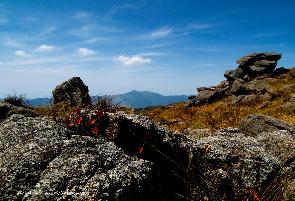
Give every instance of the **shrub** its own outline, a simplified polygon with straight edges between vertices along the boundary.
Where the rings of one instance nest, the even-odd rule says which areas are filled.
[[[113,112],[117,111],[120,105],[120,103],[115,103],[113,99],[111,97],[107,97],[106,96],[102,97],[99,97],[94,100],[92,104],[92,108],[96,109],[97,110],[107,112]]]
[[[8,94],[6,98],[5,97],[4,101],[11,104],[15,106],[20,106],[24,107],[27,106],[26,103],[25,98],[25,94],[18,94],[15,92],[12,94]]]

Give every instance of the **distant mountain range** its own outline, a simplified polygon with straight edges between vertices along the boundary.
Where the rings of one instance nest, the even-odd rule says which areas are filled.
[[[94,99],[100,97],[105,97],[110,98],[115,102],[113,103],[118,103],[135,108],[143,108],[152,106],[167,105],[173,103],[181,102],[186,101],[188,100],[188,96],[184,95],[166,96],[156,93],[148,91],[135,91],[135,90],[127,93],[115,95],[97,96],[91,97]],[[26,102],[31,105],[35,106],[46,105],[50,104],[51,100],[52,99],[46,98],[38,98],[34,99],[27,99]]]

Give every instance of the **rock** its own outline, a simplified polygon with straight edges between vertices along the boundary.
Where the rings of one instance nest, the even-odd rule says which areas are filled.
[[[135,143],[142,144],[145,148],[142,158],[150,160],[159,168],[160,178],[160,183],[166,187],[162,187],[166,200],[179,200],[184,198],[187,200],[250,200],[254,199],[253,193],[255,192],[260,198],[263,193],[264,199],[271,200],[283,200],[292,194],[293,185],[295,181],[295,175],[294,171],[295,165],[295,139],[294,126],[270,117],[260,116],[251,116],[243,122],[240,128],[227,128],[205,136],[200,138],[195,138],[191,136],[188,138],[180,134],[176,134],[157,125],[146,118],[140,116],[122,114],[120,115],[115,115],[114,120],[118,122],[116,144],[124,149],[126,153],[131,153],[134,148],[129,145]]]
[[[256,63],[257,65],[266,66],[268,65],[267,61],[271,62],[275,62],[277,61],[281,58],[281,54],[273,53],[263,52],[265,53],[255,53],[249,54],[245,56],[242,57],[235,62],[241,66],[250,66]],[[264,62],[259,62],[261,61],[266,61]]]
[[[261,115],[250,115],[249,117],[245,119],[241,122],[240,129],[245,133],[249,134],[253,136],[256,136],[264,132],[264,133],[271,132],[279,130],[287,131],[291,134],[295,134],[295,126],[282,121],[278,120],[274,118]]]
[[[206,137],[212,135],[212,131],[209,129],[197,129],[187,128],[184,132],[185,136],[190,139],[195,140],[199,140],[201,138]]]
[[[207,103],[211,103],[219,100],[223,98],[226,94],[225,94],[227,91],[230,84],[229,81],[222,81],[221,83],[213,87],[201,87],[197,88],[198,93],[197,94],[194,98],[194,99],[189,100],[192,102],[189,104],[194,105],[201,105]]]
[[[74,77],[66,81],[59,85],[53,90],[52,95],[53,93],[54,104],[61,102],[68,102],[73,106],[86,106],[91,104],[91,99],[88,93],[89,92],[88,88],[79,77]]]
[[[289,72],[289,69],[282,67],[278,68],[276,68],[272,73],[272,77],[274,77],[285,74]]]
[[[239,66],[234,70],[227,70],[224,75],[227,80],[231,82],[232,82],[237,79],[244,79],[245,81],[249,81],[259,76],[264,75],[270,75],[274,70],[277,64],[277,61],[281,58],[281,54],[273,53],[254,53],[245,56],[236,61]],[[283,72],[283,70],[280,71]]]
[[[224,96],[227,89],[217,89],[211,88],[213,89],[208,88],[204,88],[206,89],[199,91],[196,97],[195,102],[198,106],[199,105],[207,103],[212,103],[216,101],[221,100]]]
[[[223,99],[226,97],[234,95],[234,96],[249,95],[262,95],[269,91],[269,82],[276,76],[288,72],[285,68],[281,68],[277,70],[274,70],[277,64],[277,61],[281,58],[281,54],[273,53],[255,53],[247,55],[236,61],[239,65],[235,70],[229,70],[225,71],[224,75],[227,80],[223,81],[218,85],[207,88],[208,87],[201,87],[197,88],[198,92],[195,99],[191,100],[189,106],[198,105],[207,103],[211,103],[217,100]],[[251,99],[255,96],[248,98]]]
[[[243,79],[238,79],[234,81],[231,86],[229,90],[229,94],[237,96],[242,95],[248,95],[250,92],[246,87],[245,83]]]
[[[175,133],[158,125],[147,118],[139,115],[128,115],[124,113],[109,113],[110,119],[110,125],[107,129],[107,135],[111,135],[114,142],[108,141],[104,138],[95,138],[88,136],[75,135],[56,123],[46,118],[32,118],[19,115],[13,115],[0,124],[0,200],[7,200],[136,200],[254,200],[253,192],[267,200],[284,200],[293,193],[295,178],[294,170],[295,166],[295,126],[269,117],[253,115],[243,121],[239,128],[229,128],[220,130],[213,133],[203,130],[204,135],[196,138],[192,136],[187,137],[179,133]]]
[[[102,138],[95,138],[88,136],[74,135],[68,132],[65,128],[51,120],[46,118],[35,118],[25,117],[21,115],[13,115],[0,124],[0,200],[161,200],[159,189],[156,178],[157,173],[153,173],[153,164],[148,161],[125,155],[123,151],[115,146],[113,142],[109,142]]]
[[[260,95],[251,94],[249,95],[245,95],[233,96],[233,105],[247,105],[249,106],[254,105],[260,102],[266,102],[271,100],[272,98],[267,92],[266,94]]]
[[[240,64],[238,68],[239,68],[243,69],[244,73],[249,75],[249,77],[253,79],[254,78],[261,75],[267,74],[271,74],[275,68],[277,64],[277,61],[281,58],[281,54],[273,53],[255,53],[244,56],[237,61],[237,63]]]
[[[243,78],[245,76],[245,72],[242,70],[244,69],[238,68],[234,70],[227,70],[225,71],[224,76],[228,81],[233,82],[235,80],[239,78]]]
[[[32,109],[26,107],[16,106],[13,105],[4,101],[0,101],[0,120],[4,119],[14,114],[21,114],[25,116],[29,116],[31,117],[36,116]]]
[[[294,92],[291,96],[291,98],[285,103],[281,106],[281,109],[286,112],[290,114],[295,114],[295,94]]]

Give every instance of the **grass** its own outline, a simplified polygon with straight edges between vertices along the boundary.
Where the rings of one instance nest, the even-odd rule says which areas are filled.
[[[272,97],[271,101],[267,102],[258,99],[250,103],[237,106],[233,104],[233,98],[229,97],[211,104],[208,104],[200,106],[186,107],[187,103],[180,103],[167,107],[157,107],[140,111],[139,113],[149,117],[160,124],[165,125],[174,130],[182,132],[188,128],[199,129],[208,128],[212,130],[215,130],[228,127],[235,127],[239,125],[242,119],[251,114],[261,114],[271,116],[285,121],[291,123],[295,124],[295,118],[294,111],[287,109],[283,109],[282,105],[291,98],[291,93],[290,89],[295,89],[295,69],[293,68],[286,74],[279,76],[274,79],[268,81],[268,90]]]

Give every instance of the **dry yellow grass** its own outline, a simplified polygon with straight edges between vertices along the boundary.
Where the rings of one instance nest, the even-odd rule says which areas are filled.
[[[212,130],[228,127],[233,127],[238,126],[242,119],[251,114],[261,114],[271,116],[285,121],[291,123],[295,124],[295,117],[294,112],[287,109],[281,109],[283,104],[290,99],[291,95],[290,89],[294,87],[295,89],[295,70],[294,68],[286,74],[279,76],[275,79],[268,81],[268,85],[273,97],[273,101],[266,102],[259,100],[247,104],[236,106],[232,103],[232,97],[228,97],[220,101],[210,104],[199,106],[195,106],[188,108],[185,107],[188,103],[180,103],[167,107],[158,107],[141,111],[140,113],[149,117],[161,124],[166,125],[172,129],[181,132],[188,128],[208,128]]]

